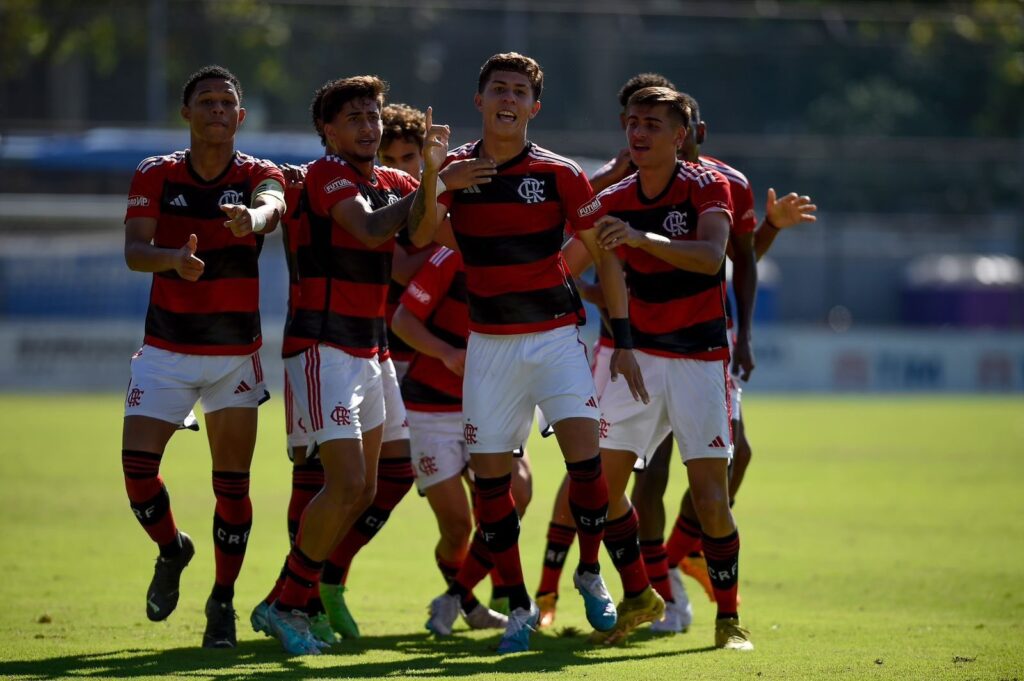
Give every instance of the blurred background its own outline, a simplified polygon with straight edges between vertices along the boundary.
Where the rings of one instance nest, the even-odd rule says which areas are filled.
[[[751,381],[757,390],[1023,392],[1024,384],[1024,2],[963,2],[697,1],[430,0],[1,0],[0,22],[0,388],[64,390],[122,388],[128,381],[128,358],[141,342],[150,276],[128,271],[122,259],[123,217],[129,180],[140,159],[187,147],[189,134],[179,115],[181,87],[190,73],[206,63],[223,63],[241,78],[248,117],[237,142],[241,151],[280,162],[304,163],[322,153],[307,112],[312,91],[327,79],[372,72],[391,82],[391,100],[434,109],[436,119],[452,124],[455,144],[477,138],[480,117],[471,104],[479,67],[494,52],[517,50],[538,59],[546,73],[542,112],[531,124],[531,139],[593,170],[623,147],[616,96],[623,82],[638,71],[659,71],[698,99],[710,130],[703,151],[728,162],[750,177],[760,213],[768,187],[811,195],[819,207],[818,222],[785,231],[762,262],[754,335],[758,366]],[[269,238],[261,260],[267,376],[276,377],[286,292],[280,233]]]

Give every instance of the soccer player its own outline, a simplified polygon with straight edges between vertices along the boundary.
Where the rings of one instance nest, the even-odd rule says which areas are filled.
[[[324,486],[306,506],[287,565],[287,575],[277,600],[267,611],[267,626],[288,652],[318,654],[321,644],[311,635],[305,607],[321,577],[321,569],[357,523],[375,512],[380,444],[385,438],[385,375],[393,383],[395,373],[378,359],[386,350],[384,315],[395,232],[406,224],[410,212],[418,218],[409,224],[411,242],[421,246],[433,239],[434,221],[421,219],[424,212],[436,213],[437,170],[447,151],[447,127],[432,125],[428,109],[423,191],[417,191],[417,181],[401,171],[373,167],[381,132],[380,112],[387,84],[372,75],[335,81],[323,96],[320,115],[330,154],[309,164],[304,186],[308,203],[308,232],[296,235],[299,298],[287,327],[283,347],[286,368],[295,403],[324,469]]]
[[[451,634],[450,626],[460,607],[465,621],[472,629],[505,628],[508,618],[481,604],[471,590],[494,566],[479,527],[471,540],[473,517],[461,480],[469,461],[463,426],[462,407],[463,379],[469,318],[467,307],[465,275],[461,255],[443,246],[435,252],[409,285],[394,316],[394,331],[417,350],[402,386],[410,425],[412,453],[418,490],[427,498],[437,520],[441,536],[435,550],[435,562],[449,587],[460,574],[465,581],[460,584],[466,594],[461,603],[453,598],[444,601],[456,610],[427,628],[442,636]],[[473,568],[468,571],[460,571],[467,562]]]
[[[514,451],[526,438],[538,404],[552,424],[569,471],[569,497],[576,524],[581,528],[581,561],[573,577],[586,605],[588,620],[598,629],[611,629],[616,621],[615,607],[601,577],[598,559],[607,507],[607,489],[598,452],[598,408],[586,352],[575,327],[583,318],[582,306],[560,253],[565,223],[578,232],[596,261],[616,333],[616,351],[612,363],[612,376],[622,373],[635,399],[647,398],[630,344],[626,293],[619,261],[599,248],[592,228],[596,205],[590,185],[578,165],[526,140],[529,121],[540,111],[543,73],[535,60],[516,53],[492,55],[481,68],[474,102],[483,119],[483,138],[457,149],[448,159],[487,157],[499,165],[491,182],[472,189],[445,193],[441,203],[450,210],[452,227],[465,264],[471,333],[466,354],[463,401],[465,437],[475,478],[481,529],[488,549],[510,593],[510,620],[497,650],[502,653],[526,650],[539,613],[524,587],[518,549],[519,521],[510,490]],[[431,603],[431,621],[440,612],[458,612],[443,602],[466,599],[457,583]],[[424,217],[440,221],[441,213]]]
[[[653,87],[634,92],[627,104],[626,135],[637,172],[599,194],[601,246],[618,251],[625,262],[630,292],[630,317],[641,368],[651,384],[651,405],[639,407],[618,384],[609,384],[602,397],[601,452],[609,483],[609,536],[620,522],[636,538],[637,517],[625,492],[635,459],[648,457],[669,431],[676,435],[703,531],[702,538],[718,608],[715,645],[723,648],[752,650],[749,633],[740,626],[736,598],[738,571],[739,535],[728,504],[728,463],[731,453],[726,375],[729,355],[724,300],[724,262],[732,217],[728,181],[717,171],[676,158],[691,127],[691,112],[685,97],[668,88]],[[648,580],[637,554],[631,564],[608,542],[628,594]],[[623,617],[605,642],[617,642],[626,636],[636,621]]]
[[[284,209],[282,173],[271,163],[235,151],[235,133],[245,117],[240,82],[228,69],[209,65],[190,75],[183,89],[181,114],[190,127],[189,149],[143,160],[132,179],[125,224],[125,259],[130,270],[154,273],[143,346],[133,357],[123,425],[122,460],[127,492],[133,511],[151,539],[159,546],[159,555],[146,598],[146,614],[153,622],[166,619],[178,604],[180,575],[195,554],[192,540],[176,526],[159,467],[167,442],[198,400],[202,400],[212,458],[212,480],[216,502],[213,526],[216,578],[205,608],[207,620],[202,646],[217,648],[236,646],[233,588],[244,558],[252,519],[249,495],[249,473],[257,429],[257,406],[267,398],[258,351],[261,344],[258,261],[264,234],[275,228]]]

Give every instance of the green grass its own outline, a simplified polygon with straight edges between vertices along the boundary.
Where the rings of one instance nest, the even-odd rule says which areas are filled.
[[[461,631],[446,641],[431,640],[423,629],[426,604],[443,589],[431,555],[437,532],[425,501],[410,493],[380,536],[357,558],[349,581],[351,605],[365,638],[336,646],[336,654],[315,658],[287,658],[274,642],[250,632],[247,613],[273,583],[287,549],[284,516],[291,470],[284,454],[280,399],[265,406],[252,482],[256,519],[237,592],[240,644],[235,651],[201,651],[202,609],[214,573],[210,534],[213,501],[205,436],[186,432],[174,437],[163,466],[177,520],[196,539],[197,556],[183,578],[181,604],[169,621],[153,625],[144,618],[144,596],[155,552],[129,510],[120,474],[120,396],[1,396],[0,501],[0,678],[342,678],[821,679],[1021,679],[1024,670],[1024,399],[1016,398],[785,398],[752,393],[744,404],[755,457],[735,512],[742,532],[741,609],[758,649],[748,655],[711,650],[713,609],[690,581],[696,621],[688,634],[659,639],[642,631],[624,648],[592,650],[579,635],[535,634],[531,653],[498,658],[489,652],[497,637]],[[535,497],[523,524],[522,553],[529,588],[537,585],[547,516],[562,467],[552,442],[533,441]],[[566,578],[556,627],[587,628],[580,603]],[[681,466],[674,464],[669,501],[673,508],[682,488]],[[605,558],[609,583],[615,593],[619,582]]]

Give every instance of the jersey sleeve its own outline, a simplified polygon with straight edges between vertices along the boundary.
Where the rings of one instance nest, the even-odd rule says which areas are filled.
[[[695,182],[695,189],[692,198],[693,205],[696,209],[698,216],[708,212],[723,211],[730,217],[730,224],[733,220],[733,208],[731,198],[729,181],[721,174],[716,171],[706,171],[712,177],[712,181],[702,182]]]
[[[160,164],[145,170],[145,161],[135,172],[130,185],[125,221],[134,218],[158,218],[160,213],[160,201],[163,183],[163,177]]]
[[[314,211],[323,216],[329,216],[333,207],[342,201],[353,198],[360,194],[354,170],[345,164],[329,158],[325,158],[311,167],[306,179],[307,186]]]
[[[421,268],[412,280],[400,299],[400,303],[418,319],[425,322],[444,298],[459,267],[459,255],[447,248],[440,248]]]
[[[571,174],[567,172],[563,177],[563,181],[559,187],[559,192],[561,196],[571,232],[579,232],[593,228],[596,219],[601,207],[601,202],[595,194],[585,173]]]
[[[754,206],[754,200],[752,188],[749,184],[745,185],[737,183],[732,183],[730,189],[733,208],[733,232],[737,234],[753,233],[758,223]]]

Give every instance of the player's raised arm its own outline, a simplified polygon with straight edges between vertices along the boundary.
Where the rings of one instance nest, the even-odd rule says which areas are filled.
[[[432,107],[428,107],[425,116],[426,131],[423,147],[424,167],[421,179],[421,184],[415,196],[408,215],[408,227],[409,237],[413,244],[423,247],[432,241],[439,225],[444,219],[446,208],[438,205],[437,197],[446,190],[444,183],[439,181],[439,172],[447,156],[450,133],[448,126],[432,124]]]
[[[769,188],[766,201],[765,218],[755,231],[754,248],[758,261],[768,251],[781,230],[800,224],[816,222],[816,215],[817,207],[808,195],[798,195],[792,192],[777,200],[774,188]]]

